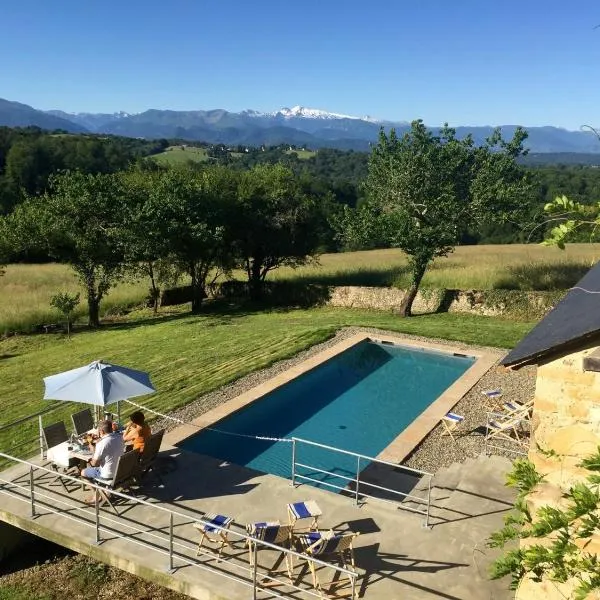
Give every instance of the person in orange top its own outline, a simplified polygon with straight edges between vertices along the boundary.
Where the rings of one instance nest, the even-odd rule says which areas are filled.
[[[140,411],[136,411],[131,414],[129,422],[123,434],[123,441],[128,445],[132,444],[133,450],[136,450],[141,453],[144,449],[146,440],[151,436],[151,428],[146,424],[144,414]]]

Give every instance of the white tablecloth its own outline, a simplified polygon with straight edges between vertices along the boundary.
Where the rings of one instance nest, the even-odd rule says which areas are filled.
[[[94,455],[86,448],[80,451],[77,446],[73,446],[68,442],[62,442],[62,443],[47,450],[47,459],[60,467],[68,468],[72,463],[72,459],[88,460]],[[69,446],[76,448],[72,450],[69,450]]]

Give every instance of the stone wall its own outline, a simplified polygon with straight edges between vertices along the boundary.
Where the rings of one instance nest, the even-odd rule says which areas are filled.
[[[435,312],[451,312],[477,314],[487,316],[497,316],[504,315],[524,317],[530,319],[540,319],[563,297],[564,292],[524,292],[516,290],[468,290],[422,289],[417,294],[413,307],[414,313]],[[395,311],[401,303],[406,291],[394,288],[347,286],[330,287],[328,304],[332,306],[354,308],[360,308]]]
[[[564,509],[563,493],[575,483],[582,481],[590,473],[576,466],[582,459],[594,453],[600,444],[600,373],[583,371],[583,359],[594,351],[595,346],[557,358],[547,363],[538,365],[532,424],[532,441],[528,457],[546,479],[526,498],[532,515],[542,506],[551,506]],[[571,597],[572,583],[559,584],[549,581],[535,582],[525,579],[515,596],[517,600],[535,600],[539,599],[560,600]],[[593,536],[585,551],[600,554],[600,536]],[[527,544],[528,540],[523,540],[521,544]]]

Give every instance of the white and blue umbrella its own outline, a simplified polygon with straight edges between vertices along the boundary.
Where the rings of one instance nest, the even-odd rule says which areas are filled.
[[[102,407],[123,400],[156,392],[152,384],[148,373],[106,363],[102,361],[95,361],[88,365],[44,378],[45,390],[44,399],[80,402]]]

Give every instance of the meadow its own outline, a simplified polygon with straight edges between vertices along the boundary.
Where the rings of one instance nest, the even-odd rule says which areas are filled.
[[[600,244],[571,244],[565,251],[534,245],[500,245],[459,247],[450,256],[436,260],[426,274],[422,286],[431,288],[476,289],[560,290],[570,288],[600,256]],[[50,297],[60,291],[81,291],[71,269],[66,265],[48,264],[44,265],[9,265],[0,281],[0,334],[12,331],[27,331],[38,325],[58,322],[59,314],[49,306]],[[371,251],[322,255],[317,263],[296,269],[284,268],[273,271],[268,277],[274,280],[295,281],[333,285],[393,286],[403,288],[410,282],[406,258],[400,250],[392,249]],[[117,315],[127,309],[141,304],[149,288],[146,281],[118,284],[101,303],[102,315]],[[82,301],[75,315],[82,319],[86,313],[85,299],[82,292]],[[238,280],[243,278],[242,272],[233,274]]]
[[[195,162],[206,162],[210,159],[205,148],[200,148],[188,146],[184,149],[180,146],[171,146],[164,151],[158,154],[152,155],[151,159],[161,164],[174,166],[175,165],[184,165],[190,161]]]
[[[130,315],[128,322],[109,324],[98,331],[83,330],[69,338],[61,334],[8,337],[0,342],[0,407],[0,447],[3,451],[23,453],[34,451],[37,420],[2,433],[1,426],[47,407],[49,403],[43,400],[43,377],[102,359],[149,372],[158,393],[139,400],[146,406],[162,413],[187,404],[199,396],[329,338],[340,328],[346,326],[368,326],[405,333],[508,348],[514,346],[534,324],[530,323],[514,323],[507,320],[472,315],[434,314],[405,319],[383,312],[325,308],[261,311],[212,307],[199,316],[173,311],[154,317],[146,310]],[[70,424],[70,416],[79,406],[65,402],[46,422],[62,419]],[[29,439],[30,444],[17,448]]]

